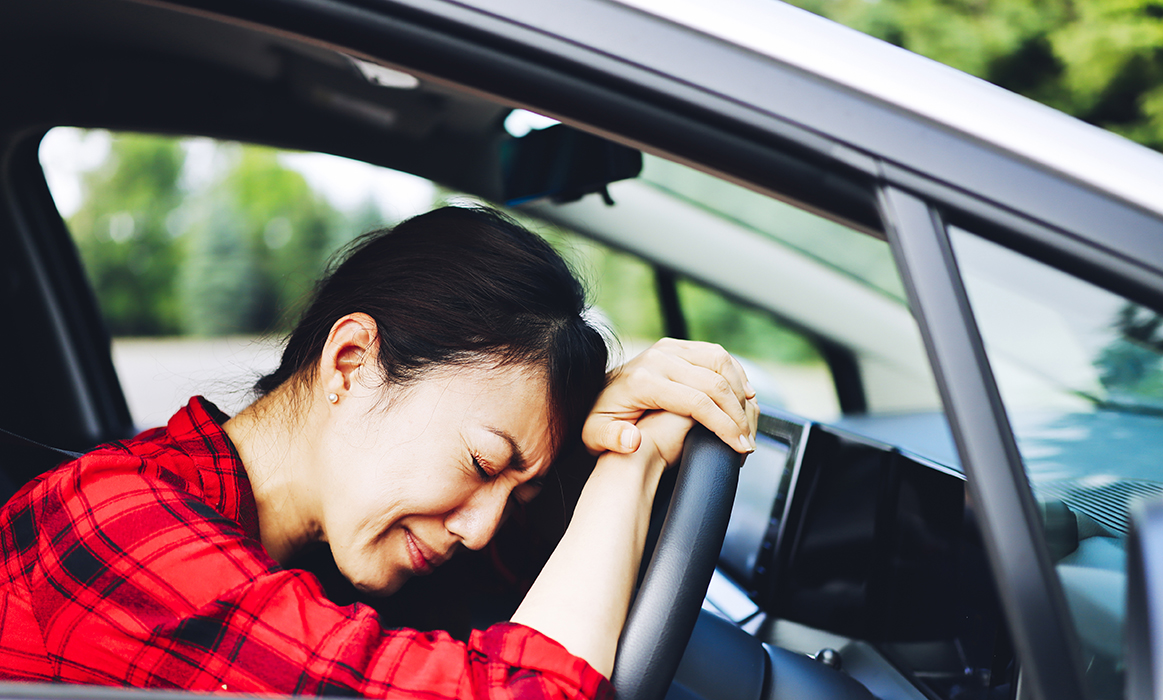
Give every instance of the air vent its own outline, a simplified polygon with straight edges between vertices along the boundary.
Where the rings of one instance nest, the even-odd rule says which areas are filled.
[[[1113,532],[1125,535],[1128,527],[1127,514],[1132,503],[1140,500],[1157,498],[1163,495],[1163,484],[1142,480],[1121,480],[1099,485],[1093,485],[1075,481],[1042,483],[1035,486],[1039,497],[1043,499],[1052,498],[1061,500],[1073,510],[1086,514]]]

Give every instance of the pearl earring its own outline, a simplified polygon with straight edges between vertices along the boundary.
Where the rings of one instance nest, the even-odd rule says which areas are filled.
[[[330,393],[327,395],[327,399],[330,403],[334,404],[338,402],[338,395],[335,393]]]

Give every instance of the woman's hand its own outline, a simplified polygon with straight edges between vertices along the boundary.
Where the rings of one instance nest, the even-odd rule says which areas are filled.
[[[655,470],[654,478],[668,467],[676,464],[681,456],[686,436],[695,422],[692,418],[664,411],[651,411],[640,418],[635,426],[641,435],[641,444],[634,454],[643,457]]]
[[[691,418],[704,425],[737,451],[747,453],[755,449],[754,437],[757,425],[758,411],[755,395],[740,364],[717,344],[664,338],[637,357],[611,372],[609,384],[598,398],[583,428],[582,438],[588,449],[595,454],[605,451],[632,453],[642,444],[643,435],[637,423],[648,411],[664,411]]]

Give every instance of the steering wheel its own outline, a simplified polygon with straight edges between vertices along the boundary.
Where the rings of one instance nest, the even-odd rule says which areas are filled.
[[[692,633],[723,542],[738,482],[741,456],[703,426],[695,424],[687,436],[674,490],[653,555],[630,611],[620,639],[611,680],[618,700],[662,700],[671,683]]]

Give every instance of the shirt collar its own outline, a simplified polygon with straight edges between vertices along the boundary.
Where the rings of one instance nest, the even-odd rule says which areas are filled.
[[[168,421],[166,431],[170,440],[193,459],[197,469],[204,501],[224,516],[239,523],[248,536],[259,538],[257,508],[247,473],[238,452],[222,426],[229,418],[215,404],[201,396],[195,396]]]

